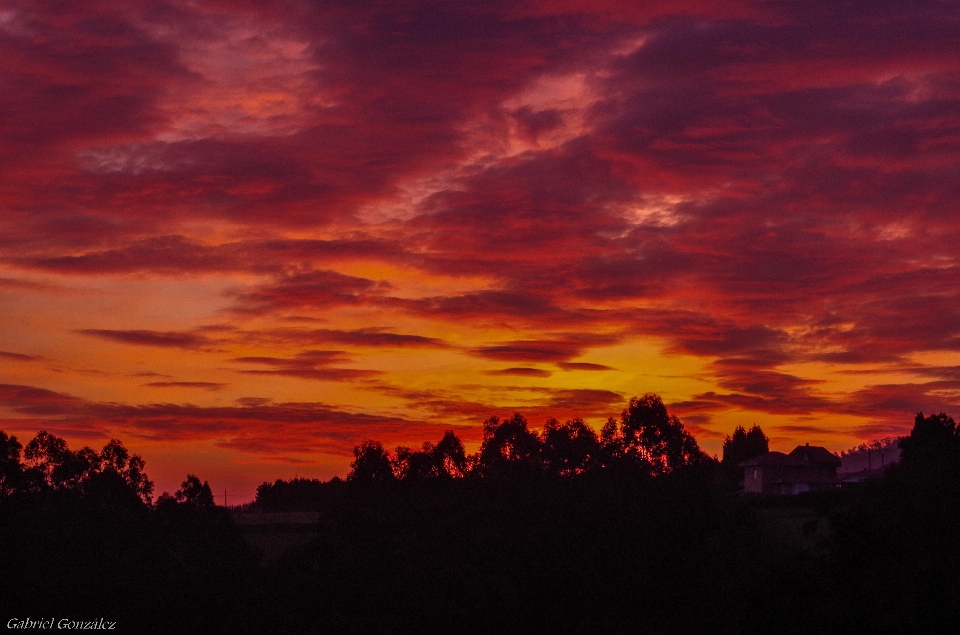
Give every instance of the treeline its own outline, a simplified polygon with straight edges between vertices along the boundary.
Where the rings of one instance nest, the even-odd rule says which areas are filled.
[[[407,486],[460,479],[545,478],[593,478],[616,475],[642,480],[697,466],[705,473],[710,473],[717,486],[727,491],[735,490],[742,478],[739,462],[767,453],[769,441],[760,427],[755,425],[748,431],[739,426],[725,439],[720,465],[700,449],[696,441],[676,416],[669,414],[660,396],[650,393],[631,399],[619,418],[610,417],[598,434],[581,419],[575,418],[561,423],[555,419],[548,420],[539,434],[529,428],[528,422],[519,412],[504,420],[494,416],[483,422],[483,440],[476,454],[467,454],[462,442],[451,429],[436,443],[425,442],[418,450],[400,446],[392,454],[378,441],[370,440],[354,447],[354,459],[345,482],[337,477],[328,482],[299,478],[262,483],[257,489],[254,506],[264,511],[323,511],[341,499],[350,488]]]
[[[541,434],[531,431],[525,418],[518,413],[503,421],[496,417],[488,418],[483,425],[483,440],[478,453],[468,458],[460,441],[451,430],[436,444],[425,443],[419,451],[400,446],[392,458],[378,441],[369,441],[355,448],[348,481],[382,482],[394,479],[407,481],[435,478],[456,478],[470,475],[485,476],[504,476],[542,472],[555,476],[568,477],[603,469],[628,469],[638,475],[649,476],[664,474],[683,467],[710,460],[676,416],[669,415],[660,397],[647,393],[641,398],[633,397],[619,419],[609,418],[599,436],[578,417],[560,424],[555,418],[547,421]]]
[[[484,421],[482,443],[477,453],[468,456],[461,441],[451,429],[436,443],[425,442],[418,450],[400,446],[391,454],[379,441],[369,440],[354,448],[354,458],[346,481],[357,487],[382,487],[392,483],[411,484],[467,478],[525,478],[543,477],[568,478],[615,472],[642,479],[663,475],[679,469],[715,462],[699,446],[677,417],[669,414],[659,395],[648,394],[632,398],[618,419],[608,418],[599,435],[581,419],[575,418],[562,423],[555,419],[548,420],[539,434],[529,428],[527,420],[519,413],[503,420],[495,416]],[[326,484],[315,480],[296,479],[262,484],[257,491],[255,505],[268,511],[320,510],[336,498],[344,486],[338,478]],[[736,432],[725,447],[724,456],[742,454],[744,443]]]
[[[139,455],[130,455],[121,442],[112,439],[99,453],[87,446],[75,452],[69,449],[65,440],[41,430],[24,448],[15,437],[10,437],[0,430],[0,495],[33,494],[45,491],[70,491],[88,494],[106,488],[149,504],[152,498],[153,485],[144,471],[144,462]]]
[[[164,493],[154,502],[152,485],[141,457],[130,453],[120,441],[112,440],[99,451],[86,447],[71,451],[65,440],[43,431],[23,446],[16,438],[0,431],[0,602],[5,620],[64,618],[77,621],[108,620],[122,633],[182,633],[259,632],[250,628],[251,608],[262,588],[257,559],[225,510],[215,506],[209,484],[190,474],[174,494]]]

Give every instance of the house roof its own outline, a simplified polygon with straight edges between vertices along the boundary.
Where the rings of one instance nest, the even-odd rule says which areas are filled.
[[[840,467],[841,459],[821,446],[815,446],[805,445],[796,447],[789,455],[791,458],[800,460],[806,465],[815,465],[827,467]]]
[[[779,467],[790,466],[799,467],[811,465],[825,467],[840,467],[841,461],[837,456],[820,446],[803,445],[796,448],[788,455],[780,452],[769,452],[739,463],[739,467],[766,466],[775,466]]]

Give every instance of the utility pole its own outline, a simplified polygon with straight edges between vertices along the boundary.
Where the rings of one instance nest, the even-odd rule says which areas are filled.
[[[225,488],[224,493],[224,506],[226,509],[227,505],[227,491]]]

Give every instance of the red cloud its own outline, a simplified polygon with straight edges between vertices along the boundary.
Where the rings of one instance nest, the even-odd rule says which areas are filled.
[[[238,311],[250,313],[266,313],[279,310],[295,308],[323,308],[331,306],[360,304],[368,301],[390,287],[387,283],[378,283],[367,279],[345,275],[332,271],[313,271],[284,277],[276,282],[237,293]]]
[[[153,404],[137,406],[89,401],[29,386],[0,385],[0,407],[8,408],[29,418],[0,420],[0,424],[68,431],[74,436],[123,434],[158,441],[182,442],[211,440],[222,446],[255,455],[329,453],[346,456],[356,444],[371,437],[391,443],[414,441],[441,436],[448,427],[399,418],[347,412],[319,403],[265,403],[259,400],[245,400],[243,405],[234,407],[201,407],[189,405]]]
[[[348,331],[332,329],[316,329],[303,334],[303,338],[311,342],[345,344],[362,347],[385,348],[447,348],[448,344],[437,338],[416,335],[392,333],[383,328],[370,327]]]
[[[549,371],[541,369],[528,367],[512,367],[498,370],[487,371],[487,374],[494,375],[507,375],[527,377],[549,377],[552,373]]]
[[[41,358],[34,356],[17,353],[8,352],[4,351],[0,351],[0,359],[5,359],[13,361],[37,361],[41,359]]]
[[[319,350],[317,351],[304,351],[292,358],[256,357],[244,357],[236,358],[231,361],[247,364],[265,365],[272,368],[266,369],[245,369],[238,371],[245,374],[278,375],[309,379],[329,381],[344,381],[375,376],[380,372],[372,370],[345,368],[330,366],[336,363],[349,361],[349,357],[342,351]]]
[[[557,362],[557,366],[564,370],[571,371],[575,370],[594,371],[598,371],[617,370],[612,367],[600,364],[580,362]]]
[[[210,338],[194,333],[166,331],[138,330],[116,330],[94,329],[84,329],[77,332],[89,336],[121,343],[169,348],[198,349],[211,343]]]
[[[570,342],[558,341],[547,341],[525,340],[475,348],[471,351],[474,355],[485,358],[505,361],[554,362],[565,361],[580,354],[584,347]]]
[[[179,381],[167,381],[163,382],[152,382],[143,385],[156,388],[195,388],[213,391],[218,391],[226,387],[226,384],[213,382],[201,382]]]
[[[0,404],[16,412],[28,415],[49,416],[55,416],[65,414],[83,406],[84,401],[68,395],[30,386],[0,384]]]

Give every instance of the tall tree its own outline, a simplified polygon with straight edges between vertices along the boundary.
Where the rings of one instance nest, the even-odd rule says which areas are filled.
[[[421,450],[412,450],[407,447],[398,447],[392,460],[393,471],[397,479],[407,481],[424,480],[438,478],[457,478],[465,475],[467,468],[467,460],[463,444],[452,430],[446,432],[440,441],[435,445],[431,443],[423,443]]]
[[[146,503],[150,503],[154,486],[152,481],[148,478],[144,470],[146,462],[138,455],[131,455],[119,440],[111,439],[103,448],[99,457],[99,471],[104,472],[111,472],[116,474]]]
[[[914,425],[910,435],[900,440],[901,455],[900,462],[904,469],[918,475],[922,474],[935,478],[954,478],[960,475],[960,430],[953,419],[944,413],[925,416],[921,412],[916,415]]]
[[[542,435],[542,447],[541,454],[547,471],[558,476],[570,476],[587,471],[598,463],[601,447],[596,433],[578,417],[561,424],[553,418],[546,423]]]
[[[41,431],[29,442],[24,450],[26,465],[34,480],[42,486],[58,489],[71,489],[77,486],[85,479],[99,470],[100,462],[100,455],[89,447],[85,447],[74,453],[68,447],[66,441],[45,431]]]
[[[405,481],[418,481],[431,479],[439,476],[439,470],[434,457],[434,447],[432,443],[425,442],[420,450],[416,450],[403,446],[397,447],[391,463],[393,472],[396,478]]]
[[[208,482],[204,481],[202,483],[197,476],[191,474],[187,476],[185,481],[181,484],[181,488],[175,493],[175,498],[178,503],[191,507],[203,509],[211,508],[215,507],[215,502],[213,494]]]
[[[540,454],[541,442],[539,436],[528,429],[526,420],[520,413],[515,413],[511,418],[501,422],[496,416],[487,419],[483,425],[483,440],[479,454],[479,466],[481,473],[492,474],[528,474],[537,471],[540,466]]]
[[[722,447],[722,464],[735,467],[741,462],[764,454],[769,452],[769,440],[758,425],[754,424],[748,432],[741,425],[736,427],[732,436],[727,436]]]
[[[465,450],[461,441],[453,431],[449,429],[433,449],[433,457],[440,475],[456,478],[465,476],[467,471],[467,459]]]
[[[390,457],[388,453],[380,442],[369,440],[354,448],[354,460],[351,464],[351,471],[347,477],[347,481],[366,484],[381,484],[393,481],[395,479]]]
[[[649,465],[653,474],[663,474],[689,464],[701,462],[707,458],[698,445],[694,437],[685,430],[683,425],[677,417],[669,414],[661,398],[657,394],[648,393],[641,397],[633,397],[621,415],[618,435],[613,435],[608,431],[607,436],[613,439],[619,437],[623,455],[641,463]]]
[[[15,436],[7,436],[5,432],[0,431],[0,495],[7,495],[13,492],[19,485],[22,477],[23,467],[21,460],[22,447]]]

